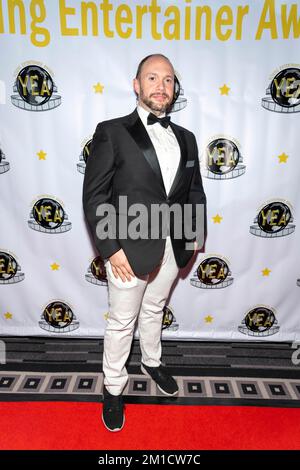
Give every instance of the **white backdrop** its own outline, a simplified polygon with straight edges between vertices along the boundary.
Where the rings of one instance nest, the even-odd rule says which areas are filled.
[[[205,253],[199,253],[190,269],[181,273],[167,305],[163,333],[164,338],[285,341],[300,339],[299,303],[300,285],[299,214],[299,184],[300,168],[298,142],[300,107],[299,23],[300,9],[293,1],[260,1],[244,3],[244,17],[238,7],[241,2],[206,1],[128,1],[92,2],[94,18],[92,31],[92,13],[88,12],[87,31],[79,0],[49,0],[34,2],[24,0],[15,12],[15,29],[7,2],[0,2],[0,117],[0,181],[1,203],[0,260],[0,319],[1,335],[48,335],[103,336],[107,312],[107,290],[105,278],[89,267],[97,255],[92,246],[82,211],[82,186],[85,161],[82,155],[99,121],[130,113],[136,106],[131,84],[139,61],[148,54],[161,52],[171,59],[181,81],[182,91],[171,120],[194,132],[198,143],[204,185],[208,201],[208,236]],[[34,11],[41,22],[34,29]],[[206,6],[206,14],[200,19],[200,7]]]

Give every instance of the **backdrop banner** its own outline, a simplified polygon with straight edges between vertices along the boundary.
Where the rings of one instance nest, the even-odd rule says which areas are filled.
[[[181,271],[165,307],[162,329],[164,339],[300,341],[299,301],[300,289],[300,246],[298,222],[300,218],[300,162],[297,138],[300,127],[300,4],[292,0],[223,1],[219,0],[122,0],[81,1],[77,0],[0,0],[0,181],[1,203],[0,258],[0,326],[2,335],[39,335],[85,337],[103,337],[108,311],[106,272],[102,261],[93,245],[82,209],[82,185],[92,137],[98,122],[128,114],[134,110],[136,103],[132,82],[140,59],[151,53],[162,53],[171,59],[180,82],[180,93],[170,117],[174,122],[192,131],[197,139],[203,182],[208,202],[208,235],[205,251],[197,254],[187,268]]]

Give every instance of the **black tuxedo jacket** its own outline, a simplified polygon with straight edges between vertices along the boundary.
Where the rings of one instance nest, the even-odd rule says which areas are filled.
[[[187,130],[171,122],[171,126],[180,146],[181,154],[180,162],[170,192],[166,194],[160,167],[154,147],[136,110],[129,115],[99,123],[94,134],[86,166],[83,189],[83,206],[85,214],[93,235],[96,247],[103,259],[108,258],[122,247],[133,270],[136,275],[148,274],[159,265],[164,252],[165,240],[161,235],[161,226],[159,230],[160,236],[152,240],[150,236],[151,221],[149,217],[149,237],[145,239],[122,238],[118,236],[118,228],[121,221],[128,225],[138,216],[129,216],[119,205],[119,196],[126,196],[128,205],[139,203],[144,204],[150,213],[152,204],[166,204],[170,206],[175,203],[182,205],[186,203],[192,204],[194,210],[196,204],[204,204],[205,208],[202,220],[198,221],[206,237],[206,199],[202,184],[199,167],[198,152],[195,136]],[[99,228],[104,220],[108,221],[107,216],[96,216],[97,206],[108,202],[116,209],[116,217],[109,216],[109,223],[117,225],[117,237],[110,236],[106,239],[99,239],[97,235],[97,223]],[[171,217],[170,234],[175,257],[177,264],[180,268],[185,266],[193,255],[193,250],[186,250],[186,238],[175,239],[172,230],[173,225]],[[195,210],[192,215],[195,219]]]

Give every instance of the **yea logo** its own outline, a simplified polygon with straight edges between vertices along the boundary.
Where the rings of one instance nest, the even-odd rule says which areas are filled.
[[[203,176],[211,179],[220,180],[236,178],[244,174],[246,170],[246,166],[241,164],[243,160],[240,149],[237,143],[232,139],[227,138],[223,136],[215,137],[208,144],[201,159],[203,171]]]
[[[21,109],[35,112],[48,111],[58,107],[61,103],[61,96],[54,94],[57,92],[57,88],[52,77],[53,77],[53,73],[47,68],[40,63],[31,62],[22,65],[17,72],[13,88],[13,95],[11,95],[11,101],[13,105]]]
[[[291,209],[291,205],[285,201],[278,200],[274,200],[264,205],[258,212],[258,213],[254,220],[254,225],[250,225],[250,233],[256,236],[264,238],[273,238],[287,236],[294,232],[295,228],[295,224],[292,224],[293,220]]]
[[[244,334],[250,336],[270,336],[276,334],[279,330],[278,322],[275,316],[275,309],[268,307],[264,305],[259,305],[254,308],[250,309],[246,314],[241,324],[238,328],[239,331]]]
[[[288,114],[292,114],[300,111],[300,66],[297,65],[293,66],[281,66],[279,71],[273,72],[273,77],[266,91],[266,97],[262,98],[262,107],[270,111]]]
[[[177,331],[179,327],[179,325],[176,321],[173,310],[170,306],[165,305],[163,309],[162,328],[162,330]]]
[[[65,333],[70,332],[76,330],[79,326],[79,322],[77,321],[72,309],[66,302],[58,300],[54,300],[49,303],[46,306],[43,310],[39,324],[40,328],[49,332],[60,333]]]
[[[21,272],[21,268],[17,261],[15,256],[11,253],[7,251],[0,250],[0,284],[11,284],[16,283],[21,281],[25,279],[25,274]]]
[[[203,259],[194,273],[193,277],[189,280],[192,286],[205,289],[217,289],[224,288],[230,286],[233,282],[233,277],[231,277],[231,272],[229,268],[229,264],[227,260],[223,257],[219,256],[208,256]]]
[[[41,232],[48,233],[63,233],[71,230],[72,225],[71,222],[67,221],[68,217],[62,205],[62,203],[55,199],[50,196],[46,196],[38,199],[33,205],[28,222],[29,227],[34,230]]]
[[[79,163],[77,163],[77,171],[83,174],[85,173],[85,169],[87,161],[90,151],[90,147],[92,140],[92,138],[89,138],[83,143],[82,150],[79,157]]]
[[[90,264],[88,269],[88,273],[85,275],[85,279],[89,282],[93,284],[100,285],[104,286],[103,285],[107,286],[107,280],[106,269],[104,263],[104,262],[101,256],[98,256],[94,258]]]

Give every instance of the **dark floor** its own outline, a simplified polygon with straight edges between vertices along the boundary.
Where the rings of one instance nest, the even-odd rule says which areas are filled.
[[[154,382],[140,373],[140,351],[138,341],[134,341],[133,347],[128,363],[129,380],[124,393],[127,402],[134,403],[189,404],[214,404],[300,407],[300,365],[293,365],[292,355],[297,353],[290,343],[250,342],[163,341],[163,362],[176,378],[179,386],[179,395],[175,398],[166,398],[159,391]],[[34,400],[101,401],[103,381],[102,372],[103,339],[86,339],[42,337],[0,337],[0,400]]]

